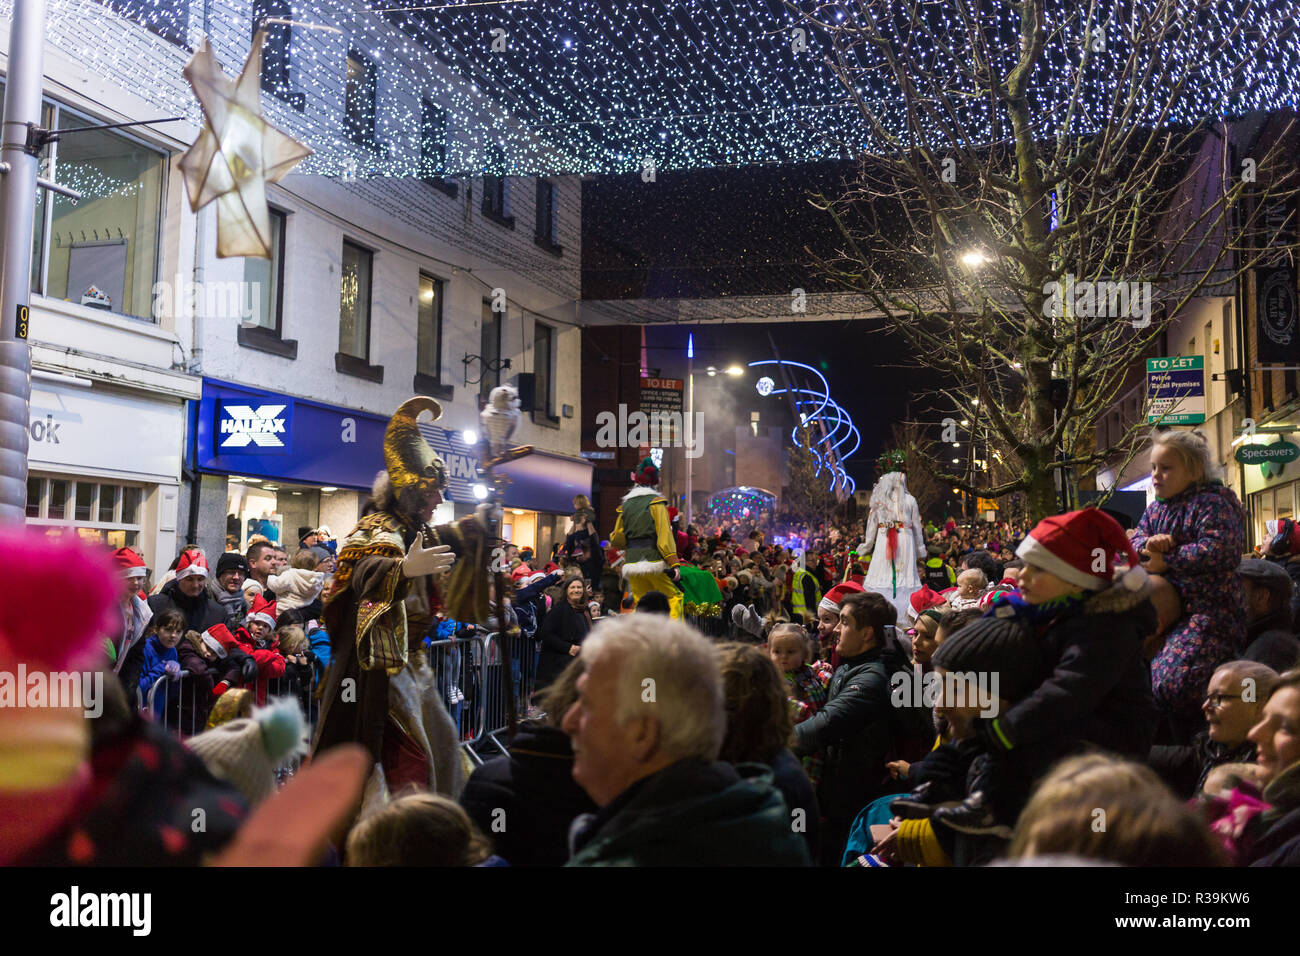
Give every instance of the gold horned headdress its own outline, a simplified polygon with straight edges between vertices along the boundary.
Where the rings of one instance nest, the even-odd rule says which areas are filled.
[[[417,428],[417,420],[422,411],[431,411],[435,422],[441,415],[442,409],[438,402],[428,396],[416,396],[404,402],[392,416],[385,432],[384,443],[385,463],[392,489],[399,492],[412,487],[424,493],[445,488],[447,476],[444,463],[428,444]]]

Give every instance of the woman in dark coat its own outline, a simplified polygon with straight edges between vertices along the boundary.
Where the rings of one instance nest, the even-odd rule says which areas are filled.
[[[584,577],[595,586],[599,586],[604,557],[595,523],[595,513],[591,508],[589,499],[583,495],[577,495],[574,499],[575,511],[572,517],[567,535],[560,553],[576,563],[581,569]]]
[[[585,584],[582,578],[573,578],[564,586],[564,600],[557,602],[547,614],[536,635],[542,644],[536,682],[538,691],[547,686],[558,676],[577,653],[592,624],[585,597]]]

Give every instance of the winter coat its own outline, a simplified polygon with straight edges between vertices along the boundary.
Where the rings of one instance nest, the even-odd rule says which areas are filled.
[[[331,664],[331,653],[330,636],[324,627],[316,626],[307,635],[311,652],[314,657],[315,678],[318,685],[323,681],[325,672]]]
[[[888,671],[881,648],[877,647],[859,655],[842,659],[829,684],[826,703],[820,712],[795,727],[795,754],[803,756],[822,750],[825,754],[817,796],[823,813],[829,819],[848,823],[871,800],[884,794],[887,777],[885,766],[893,748],[893,722]]]
[[[1199,705],[1214,670],[1221,664],[1236,657],[1245,647],[1246,614],[1242,587],[1236,571],[1245,547],[1245,514],[1235,494],[1217,482],[1193,485],[1171,499],[1152,501],[1139,521],[1131,542],[1139,551],[1152,535],[1171,534],[1177,547],[1164,556],[1169,569],[1163,574],[1181,595],[1183,615],[1169,630],[1164,645],[1151,664],[1152,689],[1160,710],[1181,726],[1199,726]]]
[[[574,851],[567,866],[808,866],[810,861],[804,839],[793,831],[785,801],[773,785],[772,773],[764,764],[739,765],[685,758],[636,783],[597,814],[575,820]]]
[[[573,659],[570,653],[570,647],[582,643],[592,626],[586,606],[575,608],[565,599],[560,599],[546,615],[537,633],[541,648],[535,686],[539,690],[551,684]]]
[[[122,632],[116,646],[116,660],[114,668],[115,672],[120,674],[127,658],[131,651],[140,641],[153,614],[146,600],[133,593],[131,597],[129,610],[121,607],[123,627]]]
[[[1189,799],[1201,791],[1211,770],[1220,765],[1230,763],[1254,763],[1256,756],[1256,747],[1250,740],[1231,746],[1212,741],[1204,731],[1196,735],[1190,745],[1157,745],[1152,748],[1148,760],[1149,764],[1178,796]]]
[[[228,654],[235,650],[251,656],[258,666],[258,677],[255,687],[255,698],[258,705],[263,707],[266,703],[269,680],[284,677],[286,670],[286,663],[278,648],[278,639],[273,637],[267,642],[257,642],[245,628],[238,628],[232,631],[221,624],[212,628],[211,632],[227,649]]]
[[[168,662],[179,660],[176,648],[164,648],[156,635],[150,635],[142,643],[142,664],[137,684],[140,694],[141,706],[148,705],[147,696],[152,685],[165,675],[165,667]],[[173,687],[171,682],[165,682],[155,696],[154,713],[160,717],[164,714],[168,699],[177,697],[177,688]]]
[[[596,812],[597,807],[571,776],[574,759],[569,736],[558,728],[529,722],[521,725],[510,743],[509,755],[490,759],[471,774],[459,802],[483,833],[491,835],[495,850],[513,866],[560,866],[569,857],[567,841],[570,824],[580,814]]]
[[[802,833],[807,843],[810,860],[818,860],[820,849],[820,811],[813,784],[799,759],[786,747],[765,762],[773,774],[773,782],[784,798],[792,828]]]
[[[988,748],[1002,751],[1033,747],[1040,754],[1045,749],[1065,753],[1085,743],[1145,762],[1152,744],[1157,713],[1142,652],[1142,640],[1156,629],[1156,612],[1144,589],[1136,592],[1117,585],[1088,596],[1083,602],[1051,619],[1041,636],[1045,669],[1039,686],[997,718],[976,720],[977,731]],[[999,604],[991,614],[1001,614],[1009,605]]]
[[[186,622],[185,629],[202,633],[215,625],[222,624],[226,621],[226,609],[210,597],[205,589],[198,597],[190,598],[180,591],[178,583],[174,580],[164,585],[159,593],[149,597],[148,603],[153,615],[174,608],[184,616]]]

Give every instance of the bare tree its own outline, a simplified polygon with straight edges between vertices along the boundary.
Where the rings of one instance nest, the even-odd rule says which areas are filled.
[[[946,384],[935,397],[1010,458],[1004,479],[949,466],[951,455],[933,459],[937,481],[989,499],[1023,491],[1033,520],[1057,511],[1057,483],[1108,457],[1088,437],[1170,321],[1196,296],[1226,292],[1294,222],[1264,225],[1260,209],[1295,190],[1293,117],[1286,113],[1248,156],[1234,156],[1234,125],[1216,119],[1266,76],[1268,57],[1287,46],[1288,23],[1261,0],[1155,0],[1117,5],[1090,0],[1017,0],[997,5],[977,0],[842,0],[801,6],[811,27],[828,37],[831,62],[863,119],[853,147],[865,156],[842,194],[814,198],[839,226],[843,241],[835,256],[811,256],[839,285],[868,296],[886,326],[906,339],[917,362],[939,373]],[[1210,103],[1206,91],[1221,88],[1221,102]]]
[[[831,489],[831,474],[825,465],[820,466],[809,449],[811,434],[810,428],[806,424],[798,431],[798,440],[789,451],[789,482],[781,496],[782,509],[802,522],[813,522],[829,520],[840,511],[841,503]]]

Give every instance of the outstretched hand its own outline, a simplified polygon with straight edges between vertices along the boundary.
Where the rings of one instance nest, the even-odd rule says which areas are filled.
[[[421,530],[416,536],[402,562],[402,572],[405,577],[412,578],[441,573],[451,567],[455,559],[448,545],[437,545],[425,548],[423,542],[423,534]]]

